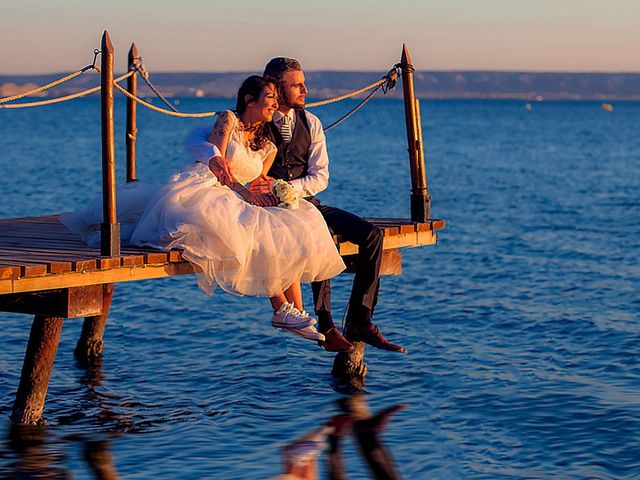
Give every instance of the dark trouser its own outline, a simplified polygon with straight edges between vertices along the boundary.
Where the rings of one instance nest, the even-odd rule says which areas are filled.
[[[359,251],[355,269],[355,275],[349,305],[348,321],[365,323],[369,321],[377,302],[379,287],[379,274],[382,255],[383,236],[380,230],[369,222],[358,216],[340,209],[320,204],[317,200],[313,198],[312,202],[319,209],[332,233],[339,235],[345,240],[358,245]],[[331,313],[330,280],[312,283],[312,289],[316,314],[321,318]],[[368,310],[368,315],[363,315],[364,309]]]

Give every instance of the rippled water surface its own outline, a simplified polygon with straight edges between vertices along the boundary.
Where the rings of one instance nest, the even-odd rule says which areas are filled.
[[[435,216],[448,220],[437,246],[406,250],[401,277],[384,277],[376,320],[386,335],[409,348],[409,356],[367,350],[366,396],[349,398],[331,378],[332,356],[304,341],[270,328],[267,300],[219,294],[210,299],[198,290],[192,276],[118,284],[108,323],[102,365],[88,370],[78,368],[72,353],[80,331],[80,319],[66,320],[45,407],[46,428],[33,432],[10,432],[9,416],[31,323],[27,316],[1,313],[0,383],[0,477],[9,478],[269,478],[280,473],[282,447],[291,452],[294,440],[328,423],[344,426],[345,435],[317,458],[320,478],[329,477],[328,459],[342,458],[348,478],[371,478],[365,453],[374,448],[406,479],[459,478],[640,478],[640,295],[640,161],[640,103],[618,103],[612,113],[591,102],[537,102],[529,112],[521,102],[422,102],[427,171]],[[39,109],[0,111],[1,218],[36,215],[72,210],[100,192],[99,103],[91,98]],[[369,216],[408,216],[409,173],[401,101],[374,101],[328,135],[332,176],[330,188],[320,198],[327,203]],[[187,161],[180,143],[189,129],[207,122],[169,118],[143,110],[139,113],[138,172],[145,181],[160,182]],[[340,318],[352,278],[345,274],[334,282],[335,313]],[[182,100],[184,111],[219,109],[232,104],[224,100]],[[341,103],[315,111],[330,123],[350,106]],[[118,139],[123,139],[124,109],[117,103]],[[119,177],[123,177],[123,148],[118,146]],[[407,406],[393,414],[388,410],[399,404]]]

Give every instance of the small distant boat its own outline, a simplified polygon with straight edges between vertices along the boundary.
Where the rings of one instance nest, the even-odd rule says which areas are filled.
[[[609,112],[613,111],[614,108],[612,104],[608,103],[603,103],[601,107],[602,107],[603,110]]]

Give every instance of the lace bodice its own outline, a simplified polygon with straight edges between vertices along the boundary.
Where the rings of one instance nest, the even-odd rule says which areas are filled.
[[[229,162],[229,166],[232,174],[240,183],[245,184],[255,179],[261,174],[264,161],[273,150],[277,149],[270,141],[260,150],[254,151],[244,144],[244,140],[242,132],[238,128],[238,119],[233,112],[229,112],[233,120],[233,124],[225,156]]]

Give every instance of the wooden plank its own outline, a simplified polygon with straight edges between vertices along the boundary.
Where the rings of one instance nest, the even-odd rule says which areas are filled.
[[[11,293],[18,293],[81,286],[160,278],[165,278],[170,276],[194,273],[193,267],[187,262],[162,265],[153,265],[142,267],[122,268],[107,270],[97,270],[92,272],[82,273],[73,272],[61,275],[52,275],[40,278],[25,278],[0,280],[0,294]]]
[[[386,237],[390,237],[398,234],[400,229],[396,226],[383,226],[381,227],[377,227],[380,228],[383,232],[383,236]]]
[[[52,215],[36,216],[27,217],[23,217],[7,219],[0,219],[0,224],[5,223],[22,223],[20,222],[29,223],[59,223],[59,216],[62,214],[56,214]]]
[[[110,269],[119,268],[121,264],[121,260],[119,256],[115,257],[101,257],[96,260],[98,268],[102,270],[106,269]]]
[[[2,263],[6,266],[19,268],[19,277],[36,277],[43,276],[47,274],[47,265],[45,264],[11,261],[4,259]]]
[[[183,261],[182,256],[182,251],[176,250],[173,250],[169,251],[169,261],[173,263]]]
[[[164,264],[168,262],[168,253],[164,252],[151,252],[147,253],[144,253],[145,264],[150,265]]]
[[[140,267],[144,265],[144,255],[130,255],[126,254],[121,257],[122,263],[121,262],[122,267]]]
[[[446,223],[445,220],[441,219],[435,219],[431,221],[432,229],[433,230],[441,229],[445,228]]]
[[[91,271],[97,270],[97,264],[96,260],[92,259],[87,259],[85,260],[80,260],[72,261],[73,271],[79,273],[85,273]]]
[[[20,276],[20,268],[17,266],[11,266],[5,265],[0,263],[0,279],[5,279],[16,278]]]
[[[30,277],[43,276],[47,274],[47,265],[38,264],[34,265],[20,265],[21,273],[21,277]]]
[[[406,248],[426,245],[435,244],[438,236],[429,231],[423,232],[414,232],[406,234],[397,235],[392,237],[385,237],[383,241],[383,249],[388,250],[386,249]],[[339,245],[339,251],[341,255],[350,255],[358,253],[358,246],[349,242],[344,242]]]
[[[415,225],[413,224],[404,224],[399,226],[399,233],[402,234],[406,234],[413,233],[415,230]]]
[[[11,255],[9,250],[3,249],[0,252],[0,261],[6,260],[18,263],[23,263],[36,261],[40,263],[45,263],[48,268],[48,273],[62,273],[70,271],[87,271],[96,269],[96,261],[91,259],[86,259],[86,255],[68,254],[58,251],[54,254],[39,250],[31,251],[15,250],[15,254]]]
[[[8,252],[15,252],[15,259],[25,259],[31,256],[38,256],[42,258],[63,259],[69,261],[73,258],[85,259],[90,258],[97,258],[91,261],[96,264],[101,268],[117,268],[120,264],[119,257],[102,257],[96,249],[78,252],[76,249],[67,251],[60,249],[35,249],[29,250],[23,249],[19,249],[12,247],[11,250],[3,248],[0,242],[0,258],[5,257]]]
[[[0,251],[0,261],[4,260],[17,262],[43,263],[47,266],[47,272],[54,274],[71,271],[72,267],[70,261],[61,261],[56,258],[52,258],[41,255],[36,255],[27,253],[15,254],[10,254],[5,251]]]
[[[99,315],[102,311],[103,285],[90,285],[78,287],[4,295],[0,296],[0,311],[71,318]]]
[[[4,258],[12,258],[19,261],[37,257],[46,262],[51,262],[54,260],[61,260],[67,262],[71,262],[70,267],[77,271],[79,270],[86,271],[89,269],[96,269],[96,262],[99,268],[116,268],[120,266],[121,260],[108,257],[101,257],[96,249],[80,251],[76,248],[69,250],[65,250],[61,248],[51,249],[28,249],[28,247],[19,247],[13,246],[5,247],[0,241],[0,261]],[[144,262],[144,254],[132,255],[124,254],[122,262],[123,266],[141,266]],[[175,261],[180,261],[180,253],[176,251],[172,256]],[[154,263],[158,263],[158,259],[157,255],[152,255],[152,259]],[[56,267],[60,270],[66,268],[63,266]],[[97,260],[86,259],[93,256]],[[159,252],[165,257],[166,253]],[[72,260],[73,259],[83,259],[81,260]]]

